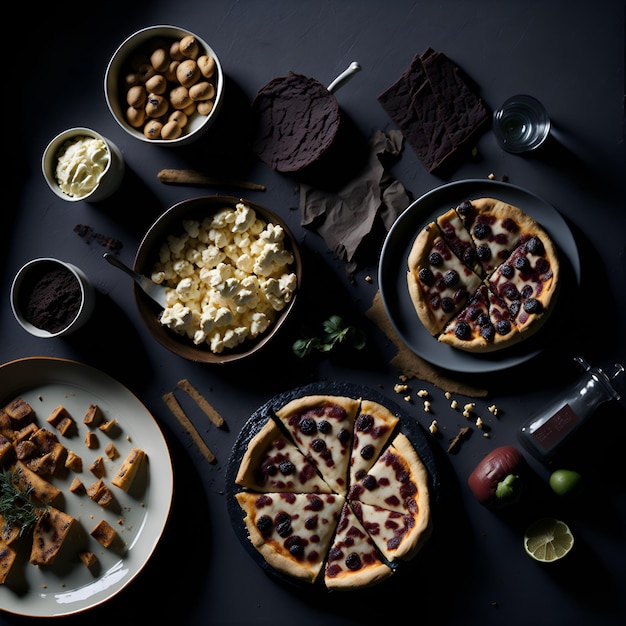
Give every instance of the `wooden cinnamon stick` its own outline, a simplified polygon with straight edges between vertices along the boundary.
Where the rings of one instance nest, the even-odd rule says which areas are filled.
[[[257,190],[264,191],[266,187],[260,184],[248,181],[235,179],[223,179],[209,176],[199,171],[190,169],[164,169],[158,172],[157,176],[160,181],[167,184],[197,185],[212,186],[225,186],[242,188],[250,190]]]
[[[209,418],[215,426],[219,427],[223,426],[224,422],[223,418],[195,387],[186,379],[178,381],[177,386],[190,396],[199,407]]]

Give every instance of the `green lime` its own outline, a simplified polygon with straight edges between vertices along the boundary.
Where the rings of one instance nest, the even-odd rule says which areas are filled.
[[[571,494],[579,488],[582,482],[582,476],[576,471],[565,469],[557,469],[550,475],[549,482],[550,486],[555,493],[561,496],[565,496]]]
[[[564,557],[572,549],[574,542],[574,537],[569,527],[562,521],[551,518],[543,518],[533,523],[526,529],[524,537],[524,547],[527,554],[536,560],[542,562],[551,562],[556,561]]]

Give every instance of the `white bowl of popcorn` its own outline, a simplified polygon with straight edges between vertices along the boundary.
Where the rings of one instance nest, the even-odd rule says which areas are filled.
[[[163,213],[150,228],[141,242],[134,261],[136,271],[167,287],[167,306],[163,310],[136,285],[134,293],[139,313],[148,330],[159,343],[176,354],[191,361],[207,363],[226,363],[250,356],[267,344],[276,334],[294,308],[302,277],[301,258],[295,238],[284,221],[270,210],[250,201],[230,196],[204,196],[180,202]]]
[[[186,145],[196,140],[207,131],[216,119],[223,99],[224,77],[218,56],[205,40],[190,31],[172,25],[156,25],[139,30],[123,41],[113,54],[106,69],[104,81],[105,98],[112,116],[129,135],[143,142],[172,147]]]

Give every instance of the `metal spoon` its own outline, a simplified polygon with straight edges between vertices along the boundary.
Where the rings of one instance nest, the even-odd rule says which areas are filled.
[[[153,282],[151,279],[137,273],[126,265],[115,256],[108,253],[104,253],[103,257],[112,265],[128,274],[141,288],[147,295],[163,308],[166,308],[166,287]]]

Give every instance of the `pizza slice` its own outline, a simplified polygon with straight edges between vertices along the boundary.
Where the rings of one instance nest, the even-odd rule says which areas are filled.
[[[282,432],[276,422],[270,418],[261,429],[250,441],[240,464],[235,483],[253,490],[272,492],[331,493],[329,485],[320,477],[315,467],[295,446]]]
[[[392,575],[393,570],[383,562],[373,541],[346,501],[343,506],[333,543],[329,551],[325,569],[324,581],[328,590],[362,588],[378,583]]]
[[[324,479],[336,493],[346,495],[348,483],[348,473],[353,435],[354,423],[361,400],[342,396],[320,395],[312,395],[293,400],[275,412],[299,449],[317,468]]]
[[[417,554],[429,536],[432,528],[429,516],[415,516],[410,513],[404,513],[352,500],[351,505],[357,517],[380,551],[388,561],[401,560],[409,560]]]
[[[492,275],[489,281],[490,289],[506,303],[521,333],[526,337],[538,330],[548,318],[548,314],[553,310],[559,284],[559,262],[556,250],[549,237],[534,236],[518,247]]]
[[[510,346],[521,340],[521,334],[518,329],[509,308],[503,300],[489,290],[486,285],[481,285],[479,289],[466,307],[454,318],[450,322],[439,336],[438,340],[451,346],[462,350],[474,352],[488,352],[500,349],[503,345]]]
[[[390,445],[383,453],[367,474],[362,479],[351,485],[348,497],[350,501],[357,500],[363,503],[414,515],[420,524],[426,524],[430,516],[430,508],[427,470],[407,437],[402,433],[398,433]]]
[[[399,418],[388,409],[379,403],[369,400],[362,400],[359,414],[355,419],[352,450],[350,461],[350,484],[363,477],[372,466],[379,456],[381,451],[399,422]]]
[[[287,575],[313,584],[319,575],[333,538],[345,499],[335,494],[264,493],[240,492],[234,495],[245,515],[244,520],[251,543],[271,567]]]
[[[452,208],[437,218],[436,222],[442,234],[443,238],[458,258],[468,267],[479,276],[483,276],[483,266],[478,258],[474,241],[456,210]]]
[[[483,266],[484,273],[487,277],[521,244],[542,230],[535,220],[516,207],[503,201],[491,198],[480,198],[460,203],[455,209],[474,241],[478,258]]]
[[[438,335],[446,324],[465,304],[481,283],[481,278],[463,263],[454,253],[442,237],[435,221],[431,223],[420,231],[413,244],[408,257],[408,268],[407,279],[409,294],[418,316],[425,327],[433,336]]]

